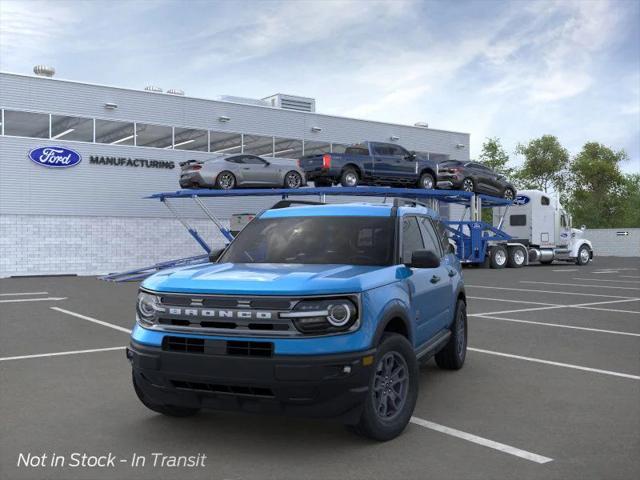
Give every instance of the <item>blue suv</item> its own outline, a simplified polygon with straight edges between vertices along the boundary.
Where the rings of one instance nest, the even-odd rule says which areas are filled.
[[[137,299],[137,321],[126,353],[133,367],[133,384],[140,401],[153,411],[172,416],[190,416],[205,408],[339,418],[355,432],[381,441],[400,435],[412,416],[419,389],[419,363],[433,357],[440,368],[457,370],[464,365],[467,342],[466,302],[460,263],[450,249],[447,235],[435,212],[414,202],[396,201],[392,204],[289,205],[264,211],[249,223],[223,251],[212,253],[212,263],[166,270],[144,280]]]

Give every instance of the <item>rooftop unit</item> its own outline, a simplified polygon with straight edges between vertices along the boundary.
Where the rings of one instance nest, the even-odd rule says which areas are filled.
[[[285,109],[307,112],[315,112],[315,99],[307,97],[303,97],[283,94],[278,93],[268,97],[263,98],[262,100],[268,102],[269,106]]]

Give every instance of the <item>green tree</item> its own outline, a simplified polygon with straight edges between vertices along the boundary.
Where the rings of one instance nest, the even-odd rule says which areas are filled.
[[[620,227],[625,215],[625,206],[634,193],[634,185],[637,190],[637,183],[632,178],[627,180],[620,170],[619,163],[627,159],[627,155],[623,150],[615,151],[606,146],[596,142],[588,142],[573,160],[570,167],[568,201],[568,207],[573,216],[576,225],[584,224],[593,227]],[[637,204],[632,210],[638,210]],[[629,211],[630,216],[634,215]]]
[[[569,151],[563,147],[554,135],[544,135],[539,138],[531,140],[526,144],[519,144],[516,149],[516,153],[523,155],[525,159],[523,166],[516,172],[515,179],[520,187],[539,189],[547,192],[552,186],[557,193],[563,192],[566,186],[566,175],[569,162]]]
[[[623,194],[622,209],[621,216],[616,226],[628,228],[636,228],[640,227],[640,174],[630,174],[625,175],[622,190]]]
[[[482,146],[482,151],[479,157],[480,162],[486,166],[505,176],[511,176],[515,170],[507,165],[510,159],[509,156],[504,149],[498,137],[488,137]]]

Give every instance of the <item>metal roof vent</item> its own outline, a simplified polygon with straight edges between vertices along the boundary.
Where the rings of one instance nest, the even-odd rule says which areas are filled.
[[[170,89],[165,93],[173,95],[184,96],[185,94],[183,90],[179,89]]]
[[[50,66],[42,65],[36,65],[33,69],[34,73],[39,76],[51,78],[55,75],[55,68]]]
[[[424,128],[428,128],[429,126],[427,122],[424,122],[421,121],[414,123],[414,126]]]
[[[307,97],[302,97],[277,93],[274,95],[264,98],[263,100],[268,102],[272,106],[278,108],[307,112],[315,112],[315,99]]]
[[[159,87],[150,85],[148,86],[147,86],[143,89],[146,91],[157,93],[162,93],[163,91],[163,89]]]

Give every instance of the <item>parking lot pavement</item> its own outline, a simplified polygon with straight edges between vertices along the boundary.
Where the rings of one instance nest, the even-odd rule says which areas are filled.
[[[213,412],[182,420],[155,415],[140,404],[130,386],[130,370],[121,347],[128,343],[127,331],[132,325],[137,284],[111,284],[92,278],[64,277],[0,279],[0,377],[2,382],[0,440],[0,478],[228,478],[233,479],[292,478],[525,478],[638,478],[640,474],[640,359],[640,260],[634,259],[599,258],[589,266],[556,265],[500,270],[467,268],[464,272],[469,300],[469,351],[465,367],[457,372],[440,371],[431,361],[421,368],[420,394],[413,421],[401,437],[381,445],[350,435],[336,422]],[[16,467],[19,453],[31,454],[84,452],[94,455],[113,453],[123,459],[160,452],[171,455],[207,454],[206,467],[176,468],[131,467],[129,463],[103,468]]]

